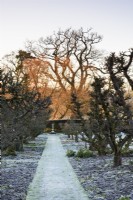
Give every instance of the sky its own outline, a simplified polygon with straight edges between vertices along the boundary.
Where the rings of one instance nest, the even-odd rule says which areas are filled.
[[[16,51],[25,48],[25,44],[27,40],[37,40],[41,37],[47,38],[45,37],[52,35],[54,31],[56,32],[60,29],[64,30],[71,27],[73,29],[78,29],[82,27],[85,30],[92,28],[92,31],[97,32],[98,34],[103,36],[103,40],[96,47],[109,52],[115,52],[126,51],[133,46],[133,0],[0,0],[0,28],[1,26],[0,35],[0,58],[7,54],[11,53],[11,51]]]

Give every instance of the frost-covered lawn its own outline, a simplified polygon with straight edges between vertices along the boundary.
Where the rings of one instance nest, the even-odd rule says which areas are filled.
[[[123,165],[117,168],[113,168],[113,157],[114,156],[111,155],[107,156],[84,158],[70,157],[69,159],[81,183],[84,188],[88,193],[89,198],[92,200],[118,200],[122,195],[125,196],[129,196],[131,200],[133,200],[133,156],[129,157],[123,157]],[[61,137],[62,143],[67,152],[68,149],[75,150],[73,151],[77,151],[81,148],[84,148],[84,143],[82,142],[76,143],[72,140],[67,138],[67,136],[63,135],[61,135]]]

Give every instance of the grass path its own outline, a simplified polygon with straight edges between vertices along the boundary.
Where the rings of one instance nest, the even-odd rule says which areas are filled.
[[[41,158],[38,164],[37,170],[33,180],[29,188],[26,200],[88,200],[88,198],[84,190],[80,184],[77,177],[66,156],[63,148],[58,134],[56,135],[48,135],[48,139],[44,150]]]

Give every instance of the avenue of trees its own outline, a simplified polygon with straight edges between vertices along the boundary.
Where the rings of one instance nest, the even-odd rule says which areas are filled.
[[[26,45],[26,51],[21,50],[16,53],[6,56],[2,62],[1,73],[1,125],[3,143],[2,148],[5,149],[13,144],[15,148],[23,146],[20,144],[29,137],[35,136],[44,130],[46,122],[49,118],[54,119],[61,119],[65,118],[81,120],[81,125],[68,124],[63,128],[71,135],[75,135],[78,142],[78,134],[82,133],[82,140],[89,144],[90,149],[98,151],[98,155],[105,155],[108,151],[109,147],[114,155],[114,165],[118,166],[122,164],[122,152],[124,148],[128,148],[133,139],[133,49],[130,49],[126,52],[122,52],[118,55],[112,53],[105,59],[103,53],[96,49],[97,43],[101,42],[102,38],[97,33],[93,33],[91,29],[84,31],[82,28],[78,30],[72,30],[71,28],[64,31],[60,30],[49,37],[45,38],[41,38],[37,41],[28,41]]]

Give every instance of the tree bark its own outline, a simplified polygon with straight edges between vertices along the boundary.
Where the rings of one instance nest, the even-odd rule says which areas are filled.
[[[114,153],[114,167],[117,167],[122,165],[122,158],[121,151],[117,149],[116,149]]]

